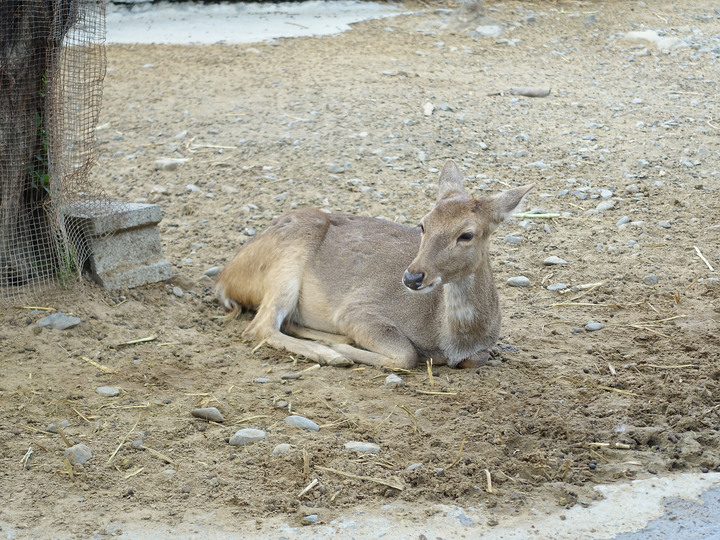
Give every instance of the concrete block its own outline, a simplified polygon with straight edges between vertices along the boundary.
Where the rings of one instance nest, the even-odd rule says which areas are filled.
[[[67,221],[76,229],[84,232],[90,252],[90,267],[93,278],[107,288],[112,290],[131,288],[172,278],[171,266],[162,258],[161,239],[157,225],[162,217],[162,210],[158,205],[152,204],[122,203],[96,201],[71,205],[64,211]]]

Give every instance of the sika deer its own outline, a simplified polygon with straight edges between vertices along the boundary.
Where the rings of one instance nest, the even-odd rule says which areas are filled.
[[[416,229],[383,220],[351,215],[329,214],[313,209],[296,210],[276,218],[267,229],[244,245],[218,277],[217,291],[225,309],[235,312],[244,307],[258,311],[242,335],[248,339],[264,340],[268,345],[307,357],[322,364],[345,365],[355,362],[377,366],[413,368],[421,358],[433,358],[436,364],[446,363],[452,367],[471,367],[485,362],[499,335],[501,316],[488,253],[489,236],[518,206],[532,186],[519,187],[478,199],[466,196],[460,171],[453,161],[447,161],[440,175],[437,204]]]

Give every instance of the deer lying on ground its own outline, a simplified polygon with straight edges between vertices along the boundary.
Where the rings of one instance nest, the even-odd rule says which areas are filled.
[[[440,174],[436,207],[423,218],[418,229],[383,220],[351,215],[329,214],[313,209],[294,210],[275,219],[268,228],[244,245],[218,277],[217,292],[226,310],[236,312],[248,307],[257,313],[243,333],[244,338],[261,340],[270,346],[300,355],[322,364],[347,365],[355,362],[377,366],[408,369],[415,367],[420,359],[432,358],[435,364],[446,364],[452,367],[472,367],[484,364],[499,335],[501,314],[488,254],[489,236],[518,206],[532,185],[512,189],[475,200],[466,194],[461,174],[454,162],[448,161]]]

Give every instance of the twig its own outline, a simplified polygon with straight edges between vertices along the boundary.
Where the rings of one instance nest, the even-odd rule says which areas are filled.
[[[431,358],[426,361],[428,376],[431,388],[432,387],[434,387],[434,382],[432,370],[433,361],[432,358]]]
[[[266,338],[261,341],[251,350],[251,354],[253,354],[265,344],[267,340],[267,338]]]
[[[298,494],[298,498],[300,498],[316,486],[319,482],[317,478],[316,478]]]
[[[450,392],[430,391],[416,390],[416,392],[421,394],[428,395],[457,395],[457,392]]]
[[[349,478],[360,480],[364,480],[387,486],[397,490],[402,491],[405,487],[398,481],[392,481],[366,476],[361,476],[335,469],[320,466],[316,466],[315,468]]]
[[[697,246],[693,246],[695,250],[700,258],[707,266],[710,270],[710,271],[714,271],[713,267],[703,255],[700,250]]]

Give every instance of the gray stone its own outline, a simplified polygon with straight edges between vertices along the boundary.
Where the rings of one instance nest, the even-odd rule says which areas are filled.
[[[80,318],[72,316],[68,316],[67,314],[60,312],[56,312],[37,321],[37,326],[64,330],[75,326],[82,322]]]
[[[264,439],[267,434],[262,430],[250,428],[246,428],[238,431],[230,438],[229,443],[234,446],[246,446],[252,443],[260,441]]]
[[[287,443],[282,443],[277,445],[276,445],[272,451],[273,456],[274,455],[280,455],[288,453],[292,448],[292,445],[291,445]]]
[[[547,285],[546,289],[550,291],[558,291],[562,290],[567,289],[567,285],[563,283],[559,283],[555,284]]]
[[[667,221],[661,221],[657,224],[660,226],[667,229],[671,228],[671,223]]]
[[[345,443],[345,448],[348,450],[354,451],[360,454],[367,453],[371,454],[375,454],[380,451],[380,447],[376,444],[367,442],[353,441],[349,441]]]
[[[108,386],[102,386],[95,389],[99,394],[106,397],[114,397],[120,394],[120,389],[116,387]]]
[[[507,279],[507,285],[513,287],[527,287],[531,285],[530,279],[525,276],[515,276]]]
[[[512,244],[518,244],[522,242],[522,238],[520,237],[508,234],[504,237],[504,241],[507,243]]]
[[[627,216],[623,216],[616,222],[616,226],[620,227],[621,226],[626,224],[630,222],[630,218]]]
[[[611,209],[616,205],[616,201],[612,200],[604,200],[598,204],[594,210],[595,213],[601,213]]]
[[[597,322],[593,321],[589,321],[585,326],[585,330],[589,332],[596,331],[600,330],[604,328],[604,324]]]
[[[563,265],[568,264],[567,261],[556,256],[551,256],[543,260],[543,264],[547,266],[558,265]]]
[[[192,416],[198,418],[219,423],[224,422],[224,418],[221,412],[217,408],[213,407],[206,408],[197,408],[192,410],[191,413]]]
[[[319,426],[314,422],[304,417],[297,415],[288,416],[285,420],[285,423],[290,426],[295,427],[302,429],[314,431],[319,431]]]
[[[403,379],[395,374],[391,374],[386,377],[385,382],[385,386],[404,386],[405,383],[404,383]]]
[[[157,159],[155,162],[155,169],[158,170],[175,171],[178,167],[178,166],[187,162],[189,158],[166,158],[162,159]]]
[[[221,271],[220,267],[215,266],[208,269],[202,274],[209,277],[215,277],[219,275]]]
[[[264,377],[257,377],[253,379],[253,382],[260,384],[264,384],[269,382],[269,379]]]
[[[503,32],[502,26],[496,25],[481,25],[477,27],[476,26],[475,31],[476,35],[480,37],[499,37]]]
[[[177,286],[172,287],[172,291],[173,295],[179,298],[181,298],[184,296],[184,292],[181,287]]]
[[[653,273],[646,275],[642,278],[643,283],[647,285],[652,286],[657,285],[658,281],[658,276]]]
[[[300,521],[302,525],[310,525],[318,523],[319,519],[318,515],[316,514],[310,514],[312,515],[307,515],[301,518],[301,521]]]
[[[92,458],[92,453],[89,447],[81,443],[65,449],[64,454],[66,458],[67,458],[71,465],[81,465],[85,463]]]

